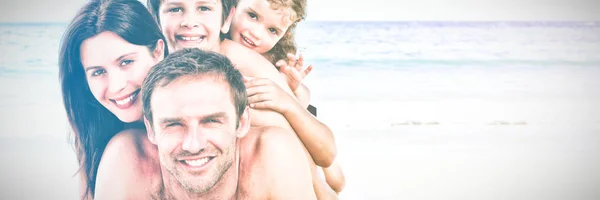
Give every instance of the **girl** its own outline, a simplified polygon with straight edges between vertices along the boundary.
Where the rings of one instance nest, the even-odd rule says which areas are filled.
[[[231,24],[229,35],[232,40],[263,55],[268,60],[276,65],[287,80],[289,87],[300,100],[302,102],[308,102],[309,98],[309,94],[308,90],[301,82],[304,77],[312,70],[312,64],[302,71],[303,59],[301,54],[297,60],[294,55],[297,49],[294,39],[294,33],[297,23],[304,19],[306,14],[306,0],[240,0],[237,5]],[[273,103],[269,104],[273,100],[263,96],[271,96],[275,97],[278,95],[267,95],[275,92],[272,88],[269,92],[268,82],[262,81],[264,83],[254,84],[247,84],[250,103],[254,108],[275,110],[285,115],[283,110]],[[326,180],[332,189],[339,193],[342,189],[345,181],[340,166],[334,162],[331,166],[324,168],[324,173]],[[305,130],[321,134],[324,132],[332,132],[323,123],[318,124],[302,124]],[[319,152],[315,152],[309,147],[310,143],[305,141],[306,148],[311,154],[316,163],[323,167],[323,162],[318,162],[319,156]],[[297,118],[302,115],[296,113],[285,116],[291,124],[295,121],[300,122]],[[295,130],[298,132],[299,126],[295,126]]]
[[[309,65],[306,69],[302,70],[303,64],[303,57],[300,55],[298,59],[294,56],[297,50],[294,38],[294,33],[297,23],[304,19],[306,14],[306,0],[240,0],[236,7],[236,11],[232,19],[229,37],[234,41],[263,55],[265,58],[278,67],[281,72],[287,76],[288,83],[294,93],[298,95],[297,91],[301,81],[312,69],[312,65]]]

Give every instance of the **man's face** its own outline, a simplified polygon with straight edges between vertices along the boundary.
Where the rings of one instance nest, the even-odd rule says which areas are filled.
[[[235,163],[236,138],[242,136],[244,131],[240,128],[236,128],[237,118],[229,86],[226,82],[212,75],[180,77],[164,87],[156,87],[151,99],[151,108],[153,112],[153,125],[148,127],[152,127],[152,132],[149,136],[150,140],[157,146],[162,167],[168,171],[164,176],[171,176],[171,180],[176,179],[187,192],[198,193],[203,193],[210,190],[221,178],[226,171]]]
[[[229,29],[229,23],[223,23],[222,16],[223,10],[221,0],[162,0],[159,9],[159,17],[163,33],[167,39],[169,50],[176,51],[185,48],[198,48],[204,50],[211,50],[216,51],[220,42],[220,33],[222,30],[225,34]]]

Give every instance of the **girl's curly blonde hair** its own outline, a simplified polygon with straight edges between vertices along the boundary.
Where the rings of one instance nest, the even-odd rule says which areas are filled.
[[[287,59],[287,53],[295,54],[297,50],[296,43],[295,44],[294,34],[297,23],[305,19],[306,17],[306,0],[267,0],[271,5],[273,9],[277,9],[281,7],[291,9],[291,16],[290,16],[292,23],[283,36],[274,46],[274,47],[263,55],[273,64],[282,59]]]

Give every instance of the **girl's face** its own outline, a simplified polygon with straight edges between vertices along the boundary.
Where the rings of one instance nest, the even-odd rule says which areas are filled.
[[[128,123],[142,120],[142,104],[140,96],[140,91],[142,83],[150,68],[163,59],[164,44],[162,40],[158,40],[156,50],[150,51],[148,47],[131,44],[119,36],[112,32],[106,31],[87,39],[82,43],[80,53],[82,64],[89,87],[93,95],[99,103],[105,107],[122,121]]]
[[[292,10],[288,8],[281,6],[276,9],[275,10],[267,0],[240,0],[237,7],[232,21],[230,33],[232,40],[241,44],[261,54],[265,53],[271,49],[286,33],[287,29],[292,25],[291,16]]]

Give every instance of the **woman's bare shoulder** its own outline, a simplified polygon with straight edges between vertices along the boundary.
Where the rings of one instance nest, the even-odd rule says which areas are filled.
[[[144,159],[151,157],[158,154],[155,145],[151,143],[148,139],[146,130],[142,129],[126,129],[113,136],[109,142],[105,150],[105,153],[111,153],[114,148],[120,155],[129,156],[133,156],[138,157]]]
[[[137,197],[151,195],[147,192],[160,187],[160,166],[156,146],[148,140],[145,129],[126,129],[111,138],[103,154],[98,168],[96,188],[96,196],[102,199],[110,199],[135,196]]]

